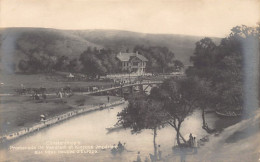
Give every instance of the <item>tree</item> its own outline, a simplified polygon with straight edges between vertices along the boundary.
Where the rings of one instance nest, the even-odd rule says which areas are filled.
[[[159,73],[169,72],[170,68],[174,63],[173,64],[174,58],[174,53],[171,51],[166,47],[155,46],[151,47],[137,46],[134,48],[134,52],[137,52],[143,55],[149,60],[147,64],[147,68],[148,72],[161,72]]]
[[[60,70],[64,71],[68,70],[68,66],[70,62],[68,57],[63,55],[64,56],[61,56],[58,58],[56,63],[54,67],[56,70]]]
[[[83,69],[83,72],[89,75],[96,76],[105,75],[103,74],[118,72],[120,68],[119,67],[119,62],[120,61],[116,60],[116,54],[110,49],[99,49],[99,50],[95,48],[92,51],[91,48],[89,48],[81,54],[79,60],[83,66],[82,71]]]
[[[82,65],[79,60],[75,58],[75,59],[69,61],[68,69],[72,72],[80,72],[82,68]]]
[[[174,66],[173,64],[173,70],[174,72],[178,72],[182,70],[184,68],[184,64],[179,60],[174,60],[173,62]]]
[[[154,151],[155,161],[157,158],[157,146],[156,142],[157,130],[158,129],[162,126],[163,126],[163,122],[162,118],[164,118],[164,114],[162,110],[162,103],[154,100],[149,100],[151,99],[144,97],[146,96],[136,96],[138,97],[133,97],[129,99],[129,105],[119,113],[118,114],[118,122],[117,124],[121,125],[125,128],[130,128],[132,133],[139,133],[144,129],[152,129],[153,131],[153,137]]]
[[[194,55],[190,57],[190,61],[193,63],[193,66],[187,69],[186,74],[189,76],[198,76],[202,78],[210,79],[211,76],[214,75],[215,71],[214,69],[215,61],[215,50],[217,46],[215,44],[210,38],[204,38],[196,43],[196,47],[194,53]]]
[[[182,145],[180,141],[181,138],[185,143],[186,141],[181,134],[181,125],[186,117],[190,115],[196,107],[195,106],[195,102],[196,100],[194,96],[194,88],[192,84],[193,80],[189,78],[179,79],[180,80],[175,80],[172,78],[169,79],[164,81],[164,83],[158,88],[154,88],[151,92],[150,97],[154,100],[162,103],[163,105],[163,111],[165,115],[165,117],[160,119],[167,123],[175,129],[177,142],[179,146],[183,146]]]
[[[210,82],[206,81],[205,79],[201,79],[197,77],[193,77],[195,78],[190,78],[192,87],[193,88],[189,90],[189,93],[193,95],[193,100],[196,102],[194,103],[196,107],[197,108],[201,109],[202,121],[203,121],[202,126],[203,124],[202,128],[206,130],[209,133],[213,133],[214,131],[214,129],[209,128],[206,122],[205,115],[205,109],[208,108],[212,107],[217,103],[216,98],[216,94],[215,92],[211,90],[210,85],[211,85]]]
[[[27,72],[27,71],[29,68],[28,61],[22,60],[20,60],[18,66],[21,71],[26,72]]]
[[[208,129],[205,119],[205,109],[208,108],[220,109],[227,108],[231,109],[234,108],[241,107],[242,103],[242,91],[240,91],[238,87],[242,87],[242,71],[241,67],[242,63],[242,57],[240,49],[241,46],[237,40],[226,38],[222,40],[219,46],[215,45],[210,38],[205,38],[196,43],[196,47],[195,49],[194,56],[191,56],[191,61],[193,62],[193,66],[187,69],[186,72],[187,76],[194,78],[195,84],[198,89],[196,90],[197,94],[197,104],[201,109],[202,113],[203,125],[202,127],[208,132],[213,132],[209,127]]]
[[[101,61],[97,58],[96,54],[90,54],[84,53],[80,56],[80,60],[83,66],[83,72],[89,75],[94,77],[97,76],[104,75],[107,71],[105,67],[103,66],[102,65]]]
[[[193,66],[187,69],[186,72],[187,76],[192,77],[197,77],[207,82],[207,87],[209,87],[210,91],[215,93],[214,98],[214,104],[210,105],[211,108],[229,110],[241,110],[246,104],[247,100],[244,100],[246,94],[251,92],[247,91],[246,85],[254,85],[255,79],[253,76],[257,76],[257,74],[251,75],[253,74],[251,69],[257,69],[256,63],[252,63],[252,61],[258,59],[259,51],[255,42],[259,42],[259,34],[256,28],[248,27],[243,25],[241,26],[237,26],[231,29],[231,34],[227,37],[222,39],[219,45],[215,45],[213,41],[209,38],[205,38],[196,43],[196,46],[194,54],[191,59]],[[248,82],[243,82],[247,79],[248,77]],[[202,98],[201,102],[204,104]],[[245,72],[249,70],[251,72]]]

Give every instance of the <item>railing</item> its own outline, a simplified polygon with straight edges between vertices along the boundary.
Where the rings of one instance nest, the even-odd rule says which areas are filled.
[[[128,76],[132,77],[145,76],[152,76],[152,74],[150,73],[145,73],[141,75],[137,73],[133,73],[127,74],[123,73],[125,74],[115,74],[107,75],[106,78],[115,78],[126,77],[130,77]]]
[[[78,92],[73,93],[75,94],[81,94],[86,95],[95,94],[97,93],[109,91],[122,88],[133,86],[143,85],[152,84],[161,84],[164,82],[162,81],[142,81],[144,82],[126,84],[114,87],[104,89],[100,89],[95,91],[85,92],[76,93]]]
[[[49,126],[65,120],[77,115],[92,111],[98,110],[102,109],[107,108],[125,103],[125,100],[123,99],[119,100],[112,103],[104,104],[96,106],[91,107],[89,108],[87,107],[71,111],[68,112],[63,114],[52,117],[48,119],[35,124],[30,127],[23,128],[13,132],[0,136],[0,143],[3,142],[15,139],[22,136]]]

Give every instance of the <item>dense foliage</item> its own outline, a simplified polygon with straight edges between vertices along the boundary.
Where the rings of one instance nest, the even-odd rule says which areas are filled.
[[[168,72],[178,71],[184,68],[184,66],[182,62],[178,60],[175,60],[174,55],[175,54],[166,47],[153,46],[153,47],[136,46],[134,49],[134,52],[138,52],[143,55],[148,59],[147,68],[147,72],[157,73],[161,73]]]
[[[119,60],[116,58],[117,52],[110,49],[101,49],[93,48],[89,48],[81,54],[79,58],[70,58],[66,56],[57,56],[52,53],[44,52],[44,50],[37,48],[27,51],[23,51],[28,56],[20,60],[18,64],[20,71],[33,73],[40,72],[50,72],[54,70],[60,71],[75,72],[79,72],[84,73],[91,76],[98,76],[108,74],[121,72]],[[178,60],[174,60],[174,55],[168,48],[164,47],[151,47],[145,48],[141,46],[136,46],[135,50],[144,55],[149,60],[147,66],[147,72],[170,72],[177,71],[181,70],[184,66],[182,62]]]
[[[119,62],[116,58],[116,54],[110,49],[104,49],[98,50],[95,48],[92,50],[91,48],[87,48],[89,49],[85,51],[81,54],[80,59],[81,62],[83,66],[82,72],[86,74],[94,76],[97,75],[104,75],[110,73],[114,73],[119,71]]]
[[[190,115],[196,107],[199,97],[193,97],[197,95],[195,94],[201,87],[197,86],[197,79],[196,81],[191,78],[187,78],[179,79],[170,78],[170,79],[165,80],[161,86],[152,88],[151,92],[149,96],[139,96],[129,99],[129,105],[118,114],[119,119],[118,124],[119,124],[126,128],[131,128],[132,132],[139,132],[144,129],[155,129],[168,124],[176,131],[177,141],[179,145],[184,144],[180,141],[186,141],[181,134],[181,126],[186,117]]]
[[[118,122],[117,124],[121,125],[125,128],[130,128],[132,133],[139,133],[144,129],[149,129],[153,130],[153,134],[154,138],[153,137],[154,149],[154,157],[158,158],[157,157],[157,146],[156,142],[157,130],[164,125],[164,118],[165,114],[163,110],[163,103],[159,101],[153,100],[150,99],[145,96],[140,94],[129,98],[129,102],[128,106],[119,113],[118,114]]]
[[[259,75],[253,71],[258,71],[257,66],[259,59],[259,29],[255,28],[249,27],[242,25],[233,28],[229,36],[221,40],[221,44],[217,45],[209,38],[205,38],[196,43],[196,48],[194,54],[191,58],[191,62],[194,64],[186,71],[187,76],[193,77],[197,77],[201,79],[205,80],[210,83],[210,90],[216,93],[214,97],[215,103],[216,103],[214,107],[218,109],[240,109],[244,106],[245,92],[245,80],[250,73],[256,76]],[[254,80],[257,79],[253,77],[249,80]]]

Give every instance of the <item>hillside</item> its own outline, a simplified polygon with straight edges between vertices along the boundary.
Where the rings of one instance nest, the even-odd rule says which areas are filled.
[[[38,52],[41,53],[60,56],[64,55],[71,57],[76,57],[86,50],[89,46],[93,47],[102,48],[100,46],[83,39],[81,37],[74,35],[69,32],[67,32],[60,30],[53,29],[31,28],[9,28],[1,31],[1,48],[0,52],[2,61],[6,63],[12,61],[17,63],[19,59],[26,57],[30,53]]]
[[[17,63],[22,58],[26,58],[30,54],[35,53],[46,54],[50,56],[60,56],[64,55],[70,58],[78,57],[79,55],[89,47],[96,47],[97,49],[104,48],[110,48],[116,52],[120,51],[124,51],[127,49],[132,50],[134,46],[138,45],[151,46],[163,46],[167,47],[174,52],[176,58],[182,61],[186,65],[190,65],[189,58],[192,54],[195,47],[195,43],[204,37],[182,35],[162,34],[147,34],[127,31],[113,30],[64,30],[41,28],[8,28],[6,29],[1,29],[0,31],[1,41],[0,39],[1,48],[0,53],[1,57],[1,66],[7,66],[10,68],[12,62]],[[215,42],[219,42],[221,38],[212,38]]]
[[[128,31],[112,30],[83,30],[85,31],[79,30],[81,31],[71,31],[76,35],[81,36],[85,39],[93,43],[101,45],[105,47],[109,47],[115,50],[120,51],[125,51],[127,48],[131,50],[137,45],[152,46],[164,46],[170,49],[175,55],[176,59],[180,60],[186,65],[190,65],[189,59],[193,52],[195,48],[195,43],[205,37],[193,36],[184,35],[162,34],[148,34],[132,32]],[[218,43],[220,42],[220,38],[212,38],[214,42]]]

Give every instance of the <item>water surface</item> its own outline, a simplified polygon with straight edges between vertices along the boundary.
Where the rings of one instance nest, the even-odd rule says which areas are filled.
[[[91,161],[133,161],[136,157],[136,152],[140,150],[142,159],[149,155],[149,153],[153,153],[153,130],[145,130],[138,134],[131,134],[130,129],[123,129],[110,133],[105,129],[113,126],[117,121],[117,113],[120,112],[125,105],[121,105],[109,110],[107,109],[101,111],[97,111],[79,116],[58,124],[52,126],[30,135],[21,138],[9,145],[1,149],[0,154],[8,161]],[[200,111],[195,111],[192,115],[187,118],[182,125],[181,132],[184,136],[192,133],[198,137],[199,139],[207,134],[201,127],[201,116]],[[168,126],[159,130],[157,138],[157,144],[160,144],[164,156],[172,153],[171,148],[176,142],[175,138],[176,132],[172,127]],[[126,143],[126,147],[128,151],[119,156],[114,157],[110,152],[110,148],[119,142]],[[215,126],[217,122],[223,120],[218,120],[214,114],[207,114],[207,119],[210,126]],[[66,151],[73,146],[79,152],[79,147],[85,147],[83,152],[66,153],[62,152],[57,153],[57,151]],[[96,146],[102,146],[108,149],[95,149]],[[25,147],[27,150],[16,150],[20,147]],[[46,148],[52,146],[61,148],[54,149]],[[62,142],[68,142],[64,144],[59,144]],[[27,149],[32,147],[32,151]],[[40,147],[44,149],[37,149]],[[13,151],[12,148],[16,148]]]

